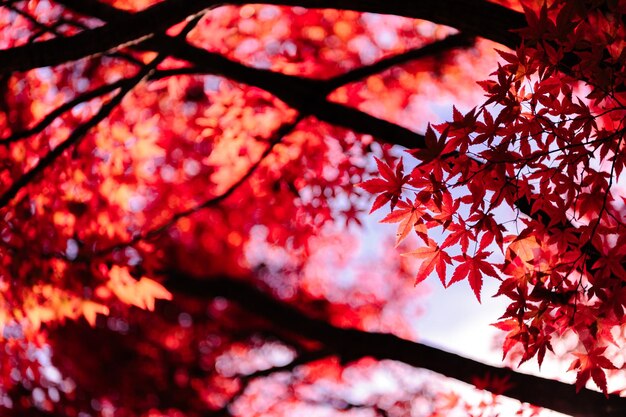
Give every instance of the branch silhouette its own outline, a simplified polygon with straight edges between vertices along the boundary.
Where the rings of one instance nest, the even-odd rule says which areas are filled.
[[[258,317],[262,317],[281,329],[321,343],[339,357],[349,361],[364,357],[395,360],[416,367],[426,369],[471,384],[475,378],[488,374],[492,377],[507,378],[512,387],[502,394],[507,397],[577,417],[610,416],[616,417],[626,415],[626,399],[611,394],[607,400],[600,392],[583,389],[577,395],[573,385],[516,372],[508,368],[495,367],[419,343],[400,338],[391,334],[364,331],[350,328],[339,328],[323,320],[310,317],[290,305],[278,300],[243,280],[225,277],[199,279],[177,271],[170,271],[166,276],[165,286],[171,291],[192,297],[211,298],[218,296],[226,298]]]

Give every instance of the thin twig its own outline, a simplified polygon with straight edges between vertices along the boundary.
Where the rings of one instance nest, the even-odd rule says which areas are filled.
[[[33,179],[56,161],[64,152],[80,142],[89,131],[107,117],[121,102],[124,97],[138,84],[145,78],[151,74],[156,68],[168,55],[162,52],[148,64],[143,67],[135,76],[129,79],[120,87],[120,91],[108,102],[103,105],[98,112],[90,119],[76,128],[63,142],[53,149],[38,161],[34,166],[15,181],[0,197],[0,208],[5,207],[18,193],[23,188],[30,184]],[[178,36],[186,36],[189,31],[197,24],[198,20],[197,18],[188,23]]]
[[[224,192],[189,208],[175,214],[164,223],[137,235],[128,241],[116,244],[100,250],[94,251],[90,257],[100,257],[108,254],[116,250],[131,246],[141,241],[152,239],[165,231],[174,225],[181,219],[189,216],[203,209],[215,206],[219,204],[231,195],[243,184],[249,179],[264,161],[272,152],[276,145],[281,142],[284,137],[293,131],[305,115],[300,114],[292,121],[281,125],[274,135],[269,145],[257,161],[251,165],[247,172],[235,182]]]
[[[325,81],[325,88],[332,91],[340,87],[356,81],[362,80],[368,77],[382,72],[392,67],[423,58],[436,56],[458,48],[465,48],[473,45],[473,39],[465,34],[459,33],[417,48],[414,48],[398,54],[379,60],[372,64],[359,67],[336,76]]]

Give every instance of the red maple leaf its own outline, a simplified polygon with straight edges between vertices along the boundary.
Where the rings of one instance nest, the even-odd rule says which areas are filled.
[[[461,262],[456,268],[448,285],[448,286],[463,279],[468,278],[469,283],[479,302],[483,279],[483,274],[497,278],[498,278],[498,274],[491,263],[486,261],[486,258],[490,256],[492,252],[482,251],[473,256],[469,256],[466,254],[453,257],[455,261]]]
[[[441,282],[445,287],[446,272],[447,264],[452,265],[452,260],[448,253],[438,246],[434,241],[430,240],[429,245],[404,254],[406,256],[414,257],[421,260],[421,263],[417,274],[415,283],[416,285],[423,281],[435,270],[437,273]]]
[[[603,354],[607,347],[598,347],[586,353],[577,353],[573,354],[577,357],[571,364],[568,370],[578,370],[576,381],[576,391],[579,392],[585,385],[587,381],[591,378],[608,398],[606,376],[603,369],[617,369]]]
[[[438,158],[442,153],[446,146],[447,133],[448,131],[446,127],[438,139],[436,133],[429,123],[424,136],[425,140],[425,147],[419,149],[411,150],[410,153],[425,164],[426,164]]]
[[[425,213],[415,205],[410,203],[409,201],[400,201],[395,209],[380,221],[383,223],[399,223],[398,229],[397,231],[396,246],[400,244],[409,234],[411,230],[415,230],[422,236],[426,236],[426,226],[420,218]]]
[[[377,158],[375,158],[381,178],[374,178],[359,184],[360,187],[373,194],[381,194],[376,197],[370,213],[376,211],[390,201],[392,209],[395,207],[402,193],[402,186],[408,181],[408,176],[403,174],[403,162],[401,158],[397,165],[395,170],[389,165]]]

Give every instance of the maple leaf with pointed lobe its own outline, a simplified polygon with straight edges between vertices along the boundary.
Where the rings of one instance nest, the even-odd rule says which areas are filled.
[[[389,165],[377,158],[375,158],[379,172],[382,178],[374,178],[359,184],[360,187],[373,194],[379,194],[376,198],[372,206],[371,213],[384,206],[387,202],[391,202],[392,209],[397,205],[402,193],[402,186],[407,182],[409,177],[403,173],[404,170],[402,158],[398,163],[394,169]]]
[[[504,360],[507,355],[511,349],[513,347],[518,343],[520,339],[527,331],[526,325],[518,319],[514,318],[510,318],[508,319],[499,321],[490,325],[508,333],[506,334],[502,347],[503,354],[502,359]]]
[[[381,223],[399,223],[396,236],[396,246],[398,246],[409,234],[411,230],[415,230],[419,235],[425,237],[427,232],[426,226],[421,218],[425,213],[413,204],[408,201],[400,201],[394,210],[381,220]]]
[[[437,159],[443,152],[446,147],[446,141],[448,129],[446,127],[438,138],[436,133],[429,123],[424,136],[426,146],[423,148],[411,150],[410,153],[425,164]]]
[[[464,220],[463,219],[459,219],[458,223],[452,223],[448,226],[446,230],[450,233],[445,239],[441,246],[444,248],[454,245],[459,244],[463,252],[467,252],[470,240],[475,240],[475,233],[473,229],[468,228]]]
[[[568,371],[574,370],[578,370],[576,381],[576,391],[579,392],[585,385],[587,381],[591,378],[608,398],[606,376],[603,369],[617,369],[603,354],[607,347],[598,347],[586,353],[573,353],[577,358],[571,364]]]
[[[436,270],[438,276],[443,285],[445,286],[447,265],[452,265],[452,259],[446,251],[445,251],[432,240],[429,240],[428,245],[402,255],[412,257],[422,260],[417,273],[415,284],[416,285],[425,280],[432,272]]]
[[[484,251],[480,251],[473,256],[469,256],[466,254],[456,256],[452,259],[461,263],[456,267],[448,286],[463,279],[467,278],[471,287],[474,292],[477,299],[480,303],[480,295],[483,279],[483,275],[491,276],[497,278],[499,277],[498,274],[491,263],[486,261],[486,258],[490,256],[492,252]]]

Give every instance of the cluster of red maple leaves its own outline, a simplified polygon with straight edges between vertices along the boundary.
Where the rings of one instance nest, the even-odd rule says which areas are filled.
[[[502,280],[497,296],[506,296],[512,301],[496,326],[507,332],[504,355],[521,346],[516,356],[523,363],[536,355],[540,365],[554,341],[573,332],[582,344],[570,369],[578,371],[576,384],[578,391],[591,378],[606,394],[607,386],[605,372],[624,362],[614,337],[622,337],[626,299],[626,219],[623,169],[626,163],[624,148],[626,106],[626,35],[624,2],[553,1],[524,7],[529,28],[522,30],[523,44],[513,52],[498,51],[504,61],[487,81],[479,82],[485,92],[486,102],[464,114],[455,109],[452,121],[428,128],[424,148],[409,151],[418,163],[411,171],[405,170],[402,161],[378,162],[381,177],[362,183],[362,187],[377,195],[373,211],[391,201],[391,211],[382,221],[398,224],[398,242],[414,231],[425,245],[407,254],[421,260],[416,282],[420,283],[435,270],[444,287],[466,278],[479,301],[485,276]]]

